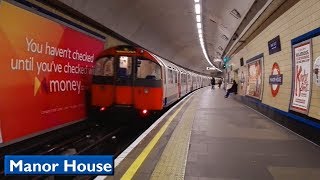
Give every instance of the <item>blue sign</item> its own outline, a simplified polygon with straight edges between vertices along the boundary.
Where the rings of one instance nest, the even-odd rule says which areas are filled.
[[[114,161],[113,156],[77,155],[72,155],[67,156],[63,155],[25,155],[27,156],[19,155],[9,155],[5,157],[5,175],[114,175]]]
[[[281,51],[280,36],[278,36],[274,38],[268,42],[269,54],[270,55],[275,53]]]
[[[223,60],[225,64],[232,59],[229,57],[224,57]]]
[[[270,75],[269,78],[269,84],[273,85],[272,84],[282,85],[283,79],[283,74],[278,74],[274,75]]]

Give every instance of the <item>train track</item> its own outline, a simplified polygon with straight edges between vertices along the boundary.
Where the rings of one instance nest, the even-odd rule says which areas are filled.
[[[9,154],[14,155],[22,154],[35,155],[93,155],[98,154],[113,155],[115,158],[155,121],[157,119],[166,111],[166,109],[148,119],[139,120],[128,117],[127,123],[121,124],[122,123],[110,124],[106,123],[103,120],[84,122],[84,127],[77,127],[74,131],[67,127],[64,131],[68,131],[69,132],[56,136],[49,137],[42,141],[36,141],[33,145],[12,151]],[[1,170],[0,175],[1,179],[24,179],[28,180],[47,179],[49,180],[54,179],[78,179],[84,180],[93,179],[93,176],[69,176],[65,177],[57,176],[3,176],[3,162],[4,154],[8,154],[4,151],[0,150],[1,157],[0,161],[2,161],[0,165]],[[124,118],[116,116],[112,121],[117,121]],[[110,123],[112,118],[108,117]]]

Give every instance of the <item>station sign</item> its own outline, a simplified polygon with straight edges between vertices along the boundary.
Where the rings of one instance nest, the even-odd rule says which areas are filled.
[[[278,64],[275,62],[273,65],[271,72],[271,75],[269,77],[269,83],[271,86],[271,90],[273,98],[274,97],[278,94],[280,88],[280,84],[281,86],[283,82],[283,74],[280,73],[280,69]]]
[[[278,36],[274,38],[268,42],[269,55],[273,54],[277,52],[281,51],[280,36]]]

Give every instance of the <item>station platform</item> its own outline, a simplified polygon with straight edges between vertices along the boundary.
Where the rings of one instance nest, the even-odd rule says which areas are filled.
[[[270,119],[242,104],[233,99],[232,95],[228,98],[224,98],[225,91],[218,89],[213,90],[208,87],[199,90],[191,94],[174,107],[170,112],[147,132],[140,137],[114,161],[117,165],[114,176],[107,177],[107,179],[176,179],[199,180],[219,179],[228,180],[242,179],[246,180],[283,179],[297,180],[306,179],[311,180],[320,178],[320,147],[279,125]],[[97,177],[98,180],[106,177]]]

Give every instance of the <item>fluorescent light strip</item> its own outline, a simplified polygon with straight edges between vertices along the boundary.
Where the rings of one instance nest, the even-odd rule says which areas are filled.
[[[196,14],[200,14],[201,13],[200,4],[196,3],[198,4],[195,4],[195,10]]]
[[[201,11],[200,0],[194,0],[195,4],[195,7],[196,19],[198,32],[200,44],[204,55],[205,57],[205,58],[210,65],[221,72],[222,72],[221,70],[216,67],[210,62],[207,52],[205,48],[203,35],[201,19]]]
[[[196,15],[196,20],[199,24],[201,21],[201,15]]]
[[[201,23],[197,23],[197,28],[200,29],[201,29],[202,26]]]

